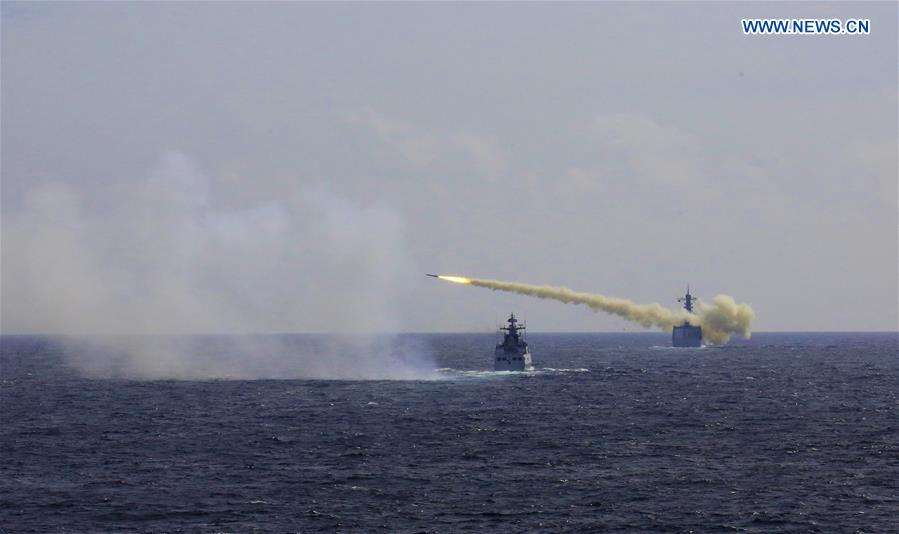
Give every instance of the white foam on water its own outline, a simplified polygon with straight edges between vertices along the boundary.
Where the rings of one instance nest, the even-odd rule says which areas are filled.
[[[466,378],[475,379],[480,378],[484,379],[520,376],[535,376],[548,374],[579,373],[589,372],[589,369],[583,368],[568,369],[548,368],[537,368],[526,371],[505,371],[483,370],[462,370],[450,368],[442,368],[437,370],[439,374],[443,375],[447,379],[453,379]]]

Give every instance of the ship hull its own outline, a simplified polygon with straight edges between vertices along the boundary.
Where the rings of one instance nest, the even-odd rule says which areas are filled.
[[[672,345],[675,347],[702,347],[702,329],[698,326],[693,326],[685,323],[683,326],[674,326],[672,334]]]
[[[495,351],[494,368],[497,371],[527,371],[533,369],[531,354],[527,349],[507,351],[503,346],[498,346]]]

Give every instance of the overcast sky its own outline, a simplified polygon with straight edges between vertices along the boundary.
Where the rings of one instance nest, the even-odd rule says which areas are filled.
[[[24,3],[2,2],[2,331],[335,331],[340,330],[487,331],[514,309],[537,331],[642,331],[640,327],[582,308],[442,283],[422,275],[431,272],[559,285],[673,307],[688,281],[701,298],[724,292],[755,307],[757,331],[897,329],[897,3],[492,3]],[[740,28],[741,17],[870,18],[870,36],[746,36]]]

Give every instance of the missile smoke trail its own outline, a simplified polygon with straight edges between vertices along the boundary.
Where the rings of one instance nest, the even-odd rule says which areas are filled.
[[[714,297],[711,304],[700,302],[698,313],[690,313],[685,310],[670,310],[657,303],[647,304],[637,304],[627,299],[609,297],[599,294],[579,292],[563,287],[534,285],[515,282],[439,275],[438,279],[459,284],[470,285],[568,303],[585,305],[596,311],[602,311],[617,315],[646,327],[657,326],[670,333],[674,325],[679,325],[686,321],[692,325],[702,327],[704,340],[711,344],[726,344],[732,335],[738,334],[748,339],[751,334],[750,327],[755,313],[748,304],[738,304],[731,296],[720,294]]]

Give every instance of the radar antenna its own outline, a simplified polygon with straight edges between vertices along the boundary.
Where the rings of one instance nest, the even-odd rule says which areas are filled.
[[[693,305],[697,298],[691,295],[690,290],[689,283],[687,289],[685,296],[677,299],[678,302],[684,302],[684,309],[693,314]]]

